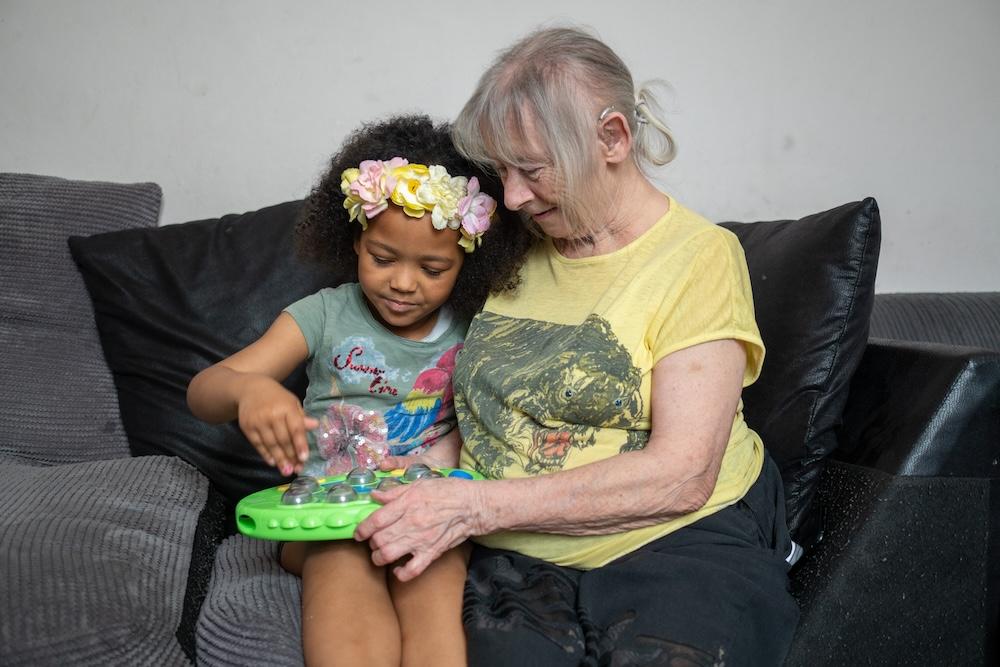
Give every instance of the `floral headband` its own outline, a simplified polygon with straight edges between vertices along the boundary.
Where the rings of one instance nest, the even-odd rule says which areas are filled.
[[[440,230],[447,228],[461,231],[459,243],[468,254],[481,244],[483,234],[489,229],[492,216],[496,208],[496,201],[488,195],[480,192],[478,178],[452,177],[442,165],[409,164],[405,158],[395,157],[388,161],[368,160],[361,162],[360,168],[348,168],[341,174],[341,190],[345,196],[344,207],[349,211],[350,221],[358,220],[363,229],[367,229],[368,221],[387,209],[389,200],[401,207],[408,216],[419,218],[430,211],[433,228]]]

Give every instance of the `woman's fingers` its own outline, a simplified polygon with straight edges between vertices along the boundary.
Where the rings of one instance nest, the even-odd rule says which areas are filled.
[[[407,581],[420,574],[432,562],[447,550],[459,544],[471,534],[465,515],[468,504],[466,500],[470,482],[448,479],[419,480],[412,484],[382,492],[373,492],[373,498],[384,505],[357,526],[355,540],[368,540],[374,564],[381,566],[390,565],[409,555],[411,559],[393,570],[401,581]]]

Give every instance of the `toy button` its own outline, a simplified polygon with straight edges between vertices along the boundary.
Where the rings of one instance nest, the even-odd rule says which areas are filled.
[[[458,478],[472,480],[473,478],[472,474],[464,470],[457,469],[452,471],[448,474],[448,477]]]
[[[292,529],[298,527],[299,523],[295,517],[287,517],[281,521],[281,527],[287,529]]]
[[[432,476],[432,470],[425,464],[416,463],[407,468],[403,476],[403,480],[406,482],[412,482],[422,478]]]
[[[281,500],[281,504],[286,505],[302,505],[312,502],[313,496],[313,491],[303,486],[298,487],[290,486],[282,495]]]
[[[327,493],[326,498],[327,503],[341,504],[350,502],[357,500],[358,496],[354,488],[350,485],[346,483],[340,482],[331,486]]]
[[[346,477],[345,481],[349,484],[358,492],[365,493],[371,490],[376,485],[377,477],[373,471],[363,467],[356,467],[350,471]]]

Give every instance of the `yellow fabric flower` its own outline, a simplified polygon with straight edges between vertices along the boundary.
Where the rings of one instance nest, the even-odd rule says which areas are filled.
[[[397,180],[391,195],[391,200],[403,209],[406,214],[415,218],[421,218],[428,209],[420,200],[417,193],[422,183],[429,178],[429,169],[426,165],[415,164],[406,165],[395,170],[393,174]]]
[[[480,192],[478,178],[451,177],[444,166],[438,165],[409,164],[404,158],[395,157],[388,161],[376,160],[364,160],[358,168],[349,168],[342,171],[341,190],[345,197],[343,205],[348,212],[350,221],[358,220],[364,230],[370,220],[386,209],[390,200],[412,218],[421,218],[429,212],[433,228],[440,230],[447,228],[460,231],[459,245],[467,252],[471,252],[481,244],[483,235],[489,227],[497,204],[490,196]]]
[[[459,200],[465,195],[468,181],[465,177],[450,177],[444,167],[436,165],[429,168],[429,179],[418,188],[417,197],[425,207],[430,209],[432,213],[432,223],[435,229],[441,230],[445,228],[458,229],[461,222],[457,215]]]

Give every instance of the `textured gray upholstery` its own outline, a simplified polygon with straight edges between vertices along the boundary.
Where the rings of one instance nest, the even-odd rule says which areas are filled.
[[[959,345],[1000,351],[1000,292],[952,292],[948,293],[908,293],[880,294],[876,297],[870,325],[870,337]]]
[[[132,185],[68,180],[53,177],[0,173],[0,379],[0,458],[31,464],[54,464],[128,456],[128,445],[119,415],[116,391],[98,339],[91,301],[67,247],[67,237],[157,225],[162,190],[152,182]]]
[[[145,457],[45,467],[0,463],[0,646],[0,665],[189,665],[175,635],[180,620],[197,520],[207,497],[207,480],[189,465],[173,457]]]
[[[223,542],[218,551],[209,588],[197,626],[197,661],[199,665],[240,667],[250,665],[301,666],[303,661],[301,643],[301,586],[298,578],[283,571],[278,562],[278,543],[253,539],[237,534]]]

